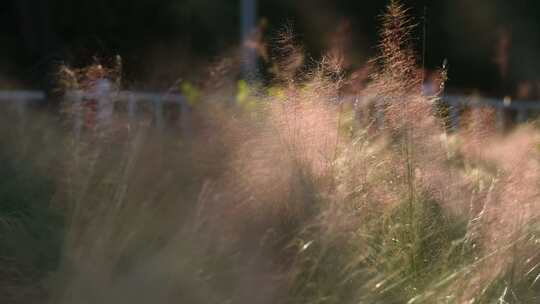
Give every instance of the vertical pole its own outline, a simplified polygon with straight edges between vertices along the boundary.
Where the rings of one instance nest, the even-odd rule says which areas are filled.
[[[527,121],[528,117],[527,109],[523,107],[521,107],[518,109],[517,122],[520,123],[525,123]]]
[[[253,37],[256,22],[257,0],[241,0],[241,37],[243,45],[242,50],[242,72],[244,79],[248,79],[256,77],[256,52],[253,46],[248,45],[248,43]]]
[[[96,121],[98,129],[104,130],[108,130],[110,127],[113,119],[114,107],[114,102],[111,90],[112,89],[110,81],[106,79],[100,79],[97,83],[94,94],[97,101],[97,107],[98,105]]]
[[[164,128],[163,106],[163,101],[161,97],[157,97],[154,101],[154,107],[155,123],[156,127],[160,130]]]
[[[18,118],[19,129],[21,133],[22,134],[24,130],[26,122],[26,109],[28,101],[24,99],[23,99],[16,101],[16,110]]]
[[[496,127],[499,132],[504,132],[505,128],[505,115],[504,106],[500,106],[502,107],[497,107],[496,112]]]
[[[136,120],[135,122],[136,117],[137,107],[137,100],[134,93],[130,91],[128,99],[128,118],[127,125],[128,135],[131,131],[132,129],[136,124]]]
[[[191,113],[190,115],[191,110],[190,106],[187,104],[185,99],[183,99],[179,102],[180,112],[180,121],[182,133],[184,140],[186,140],[190,139],[192,134],[191,121]]]
[[[131,123],[135,118],[137,107],[136,99],[133,93],[130,93],[129,95],[128,108],[128,118],[130,122]]]
[[[82,96],[81,92],[77,91],[73,91],[71,95],[69,93],[68,98],[72,99],[73,104],[72,108],[73,124],[73,133],[75,141],[79,141],[80,140],[83,122]]]

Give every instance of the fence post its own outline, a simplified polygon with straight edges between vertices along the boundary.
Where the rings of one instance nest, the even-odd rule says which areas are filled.
[[[180,121],[182,133],[184,138],[187,139],[191,139],[192,134],[191,121],[191,107],[187,104],[185,99],[183,99],[179,101],[180,113]]]
[[[499,132],[503,132],[504,131],[506,126],[505,119],[505,113],[504,106],[499,106],[501,107],[497,107],[496,112],[496,128]]]
[[[163,101],[161,97],[160,96],[156,96],[153,101],[154,105],[154,113],[155,123],[156,127],[160,130],[164,128],[163,108]]]
[[[26,112],[26,108],[28,103],[28,101],[23,99],[24,100],[19,100],[15,105],[18,118],[18,127],[20,132],[23,133],[25,128],[26,120],[26,115],[25,117]]]
[[[130,123],[135,119],[137,108],[137,102],[133,93],[131,93],[129,94],[128,107],[128,118]]]
[[[517,122],[519,123],[523,123],[527,121],[528,117],[527,109],[523,107],[519,107],[521,108],[518,108]]]
[[[96,115],[96,123],[98,128],[102,131],[106,131],[108,132],[112,124],[113,119],[114,109],[115,96],[112,95],[113,90],[111,82],[107,79],[100,79],[96,84],[93,92],[97,100],[97,105],[98,107]]]
[[[70,91],[66,96],[66,98],[71,99],[72,105],[73,129],[73,134],[76,142],[80,140],[83,122],[82,123],[83,118],[82,107],[82,95],[80,91]]]
[[[241,0],[241,27],[242,43],[244,44],[242,48],[242,72],[244,79],[248,79],[256,76],[256,65],[257,55],[254,47],[247,43],[254,38],[253,36],[255,28],[257,7],[257,0]]]

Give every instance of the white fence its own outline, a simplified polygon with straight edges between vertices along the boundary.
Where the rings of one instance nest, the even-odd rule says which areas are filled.
[[[83,121],[82,105],[85,100],[96,100],[97,106],[95,115],[98,119],[107,121],[112,116],[115,104],[124,103],[127,105],[127,117],[132,121],[136,118],[137,114],[141,109],[141,105],[150,105],[151,110],[155,127],[159,129],[163,129],[167,127],[164,109],[165,105],[171,105],[176,108],[176,112],[180,114],[176,123],[186,138],[191,136],[191,121],[190,108],[184,96],[177,94],[168,94],[149,92],[127,91],[121,91],[102,94],[96,94],[80,91],[71,91],[66,94],[65,98],[75,104],[73,116],[74,120],[73,123],[74,133],[77,138],[79,137],[82,129]]]
[[[39,91],[0,91],[0,103],[8,102],[13,103],[17,111],[18,115],[23,116],[28,105],[32,102],[40,102],[45,101],[46,97],[46,93]]]
[[[494,109],[496,112],[496,119],[495,124],[499,130],[504,130],[506,121],[505,114],[508,111],[512,111],[516,113],[515,123],[523,123],[527,121],[532,112],[540,112],[540,101],[526,100],[511,100],[509,97],[503,100],[472,96],[455,96],[443,96],[442,101],[449,106],[449,121],[452,129],[458,129],[460,124],[460,118],[462,110],[469,108],[473,109],[485,107]]]
[[[66,93],[64,98],[74,104],[72,115],[73,117],[73,129],[75,136],[79,136],[82,130],[84,117],[83,116],[84,103],[89,100],[95,101],[97,106],[95,117],[106,117],[114,112],[114,105],[120,103],[125,103],[127,107],[127,115],[130,120],[136,119],[138,112],[142,109],[142,105],[151,110],[155,127],[162,129],[167,127],[166,123],[164,107],[169,104],[175,107],[179,115],[178,120],[179,127],[188,135],[191,133],[190,116],[190,108],[184,97],[179,94],[166,94],[150,92],[126,91],[122,91],[104,94],[96,94],[79,91],[71,91]],[[0,91],[0,104],[7,103],[14,107],[20,120],[25,120],[25,113],[28,107],[34,104],[46,102],[47,98],[45,93],[40,91]]]
[[[107,107],[107,100],[127,102],[127,111],[129,119],[135,119],[136,115],[142,104],[150,105],[153,113],[155,126],[159,128],[166,128],[164,106],[168,104],[178,108],[180,127],[190,133],[190,108],[184,96],[179,94],[133,91],[120,91],[105,95],[93,94],[80,91],[71,91],[66,94],[66,98],[76,104],[81,103],[85,100],[96,100],[98,105],[97,112],[98,117],[103,112],[114,110]],[[450,126],[454,129],[459,128],[462,109],[487,107],[495,109],[497,114],[496,123],[499,128],[504,129],[505,118],[504,113],[508,110],[516,112],[516,122],[521,123],[526,121],[532,111],[540,112],[540,101],[508,100],[501,100],[489,98],[453,95],[443,97],[442,102],[448,105]],[[0,104],[7,102],[15,106],[18,114],[24,121],[24,113],[29,105],[46,101],[46,93],[39,91],[0,91]],[[81,131],[82,119],[81,113],[74,112],[74,129],[76,133]]]

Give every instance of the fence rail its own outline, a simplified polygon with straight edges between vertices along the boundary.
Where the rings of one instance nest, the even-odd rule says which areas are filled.
[[[188,126],[183,122],[189,120],[189,106],[185,97],[179,94],[138,91],[119,91],[105,94],[101,93],[92,93],[81,91],[70,91],[65,94],[65,98],[75,103],[80,103],[86,100],[98,100],[98,111],[104,110],[107,98],[128,103],[127,109],[129,118],[134,118],[138,112],[140,103],[150,103],[153,110],[154,120],[157,127],[161,128],[165,127],[164,110],[164,104],[173,104],[177,106],[183,126]],[[540,112],[540,101],[517,100],[503,99],[505,100],[472,96],[449,95],[441,97],[441,101],[449,106],[449,119],[451,127],[457,129],[459,127],[462,110],[468,108],[472,109],[486,107],[495,109],[496,113],[496,122],[499,128],[504,128],[505,120],[504,113],[508,110],[517,112],[516,119],[518,123],[525,122],[533,111]],[[30,104],[44,102],[46,101],[47,97],[45,93],[41,91],[21,91],[0,91],[0,104],[5,103],[13,103],[19,115],[24,116],[26,109]],[[80,127],[82,118],[75,113],[74,120],[75,129]]]
[[[498,99],[473,96],[460,96],[454,95],[452,96],[445,96],[440,100],[449,106],[449,120],[452,129],[459,129],[461,112],[464,108],[473,108],[471,109],[486,107],[494,109],[496,113],[496,119],[495,123],[498,129],[504,130],[506,126],[506,121],[505,112],[510,111],[516,112],[516,123],[522,123],[526,122],[533,111],[540,112],[540,101],[526,100],[513,100],[509,98],[506,98],[502,100]]]
[[[46,95],[44,92],[40,91],[0,91],[0,101],[6,102],[7,101],[18,101],[22,102],[33,101],[42,101],[46,99]]]

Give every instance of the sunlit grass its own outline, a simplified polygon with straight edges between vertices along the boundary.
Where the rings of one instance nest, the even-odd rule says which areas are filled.
[[[178,88],[190,98],[192,124],[189,136],[177,128],[157,129],[147,122],[148,116],[133,121],[122,110],[111,117],[113,124],[83,129],[78,139],[71,133],[72,104],[66,103],[61,121],[35,119],[32,127],[2,134],[8,152],[0,196],[1,247],[19,251],[0,253],[0,262],[7,275],[0,277],[0,286],[12,289],[11,298],[42,285],[51,303],[516,303],[536,303],[540,294],[540,235],[538,199],[539,165],[538,132],[527,125],[504,137],[492,132],[486,124],[471,124],[453,135],[446,132],[440,113],[435,113],[437,97],[421,95],[422,76],[417,66],[410,34],[410,19],[397,1],[391,1],[383,21],[380,55],[375,61],[370,80],[360,97],[350,102],[340,97],[348,73],[330,55],[310,69],[303,66],[304,56],[289,30],[279,36],[274,57],[276,74],[270,85],[229,81],[220,72],[211,87],[199,89],[189,82]],[[21,259],[28,251],[47,263],[29,265],[38,272],[29,281],[20,281],[16,274],[21,268],[8,268],[3,258]],[[84,83],[90,83],[95,68],[61,70],[66,88],[86,89]],[[98,68],[120,86],[118,69]],[[33,238],[18,238],[22,230]]]

